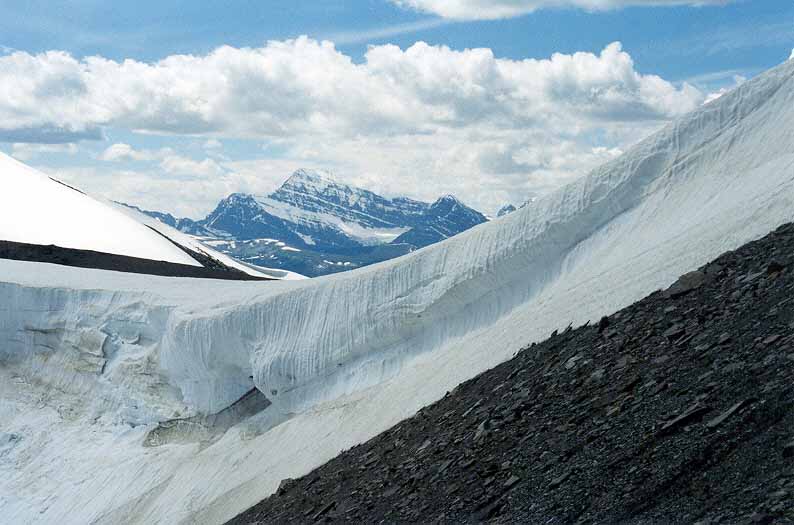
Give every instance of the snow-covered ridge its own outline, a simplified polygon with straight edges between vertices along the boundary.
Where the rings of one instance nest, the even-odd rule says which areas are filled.
[[[129,207],[91,197],[80,190],[45,175],[0,152],[0,240],[35,245],[49,245],[200,267],[202,263],[193,257],[204,256],[223,266],[258,277],[272,279],[295,279],[303,277],[292,272],[256,267],[243,263],[208,247],[162,222]]]
[[[785,63],[678,121],[573,184],[522,209],[409,256],[348,273],[308,281],[267,283],[221,283],[175,279],[154,279],[62,268],[33,272],[23,263],[0,263],[0,295],[27,308],[0,311],[2,340],[16,339],[10,350],[27,362],[0,369],[46,381],[53,369],[37,360],[41,340],[72,363],[109,359],[102,370],[80,371],[75,386],[84,385],[93,392],[113,392],[128,410],[111,412],[107,403],[96,410],[114,417],[152,421],[179,410],[182,415],[212,412],[229,404],[254,383],[274,403],[273,410],[295,414],[288,422],[260,435],[241,427],[208,449],[171,446],[160,452],[140,452],[141,431],[111,436],[91,425],[70,426],[67,448],[59,438],[35,437],[69,422],[42,423],[34,401],[15,401],[21,408],[0,409],[11,430],[24,436],[11,454],[0,457],[0,483],[0,511],[17,521],[50,521],[69,512],[77,521],[222,522],[274,489],[283,478],[296,476],[347,448],[382,431],[467,378],[509,357],[518,348],[567,325],[597,318],[621,308],[720,254],[794,219],[794,62]],[[95,442],[114,452],[106,463],[96,463]],[[140,374],[157,388],[135,391],[135,374]],[[162,404],[144,414],[131,410],[141,402]],[[56,483],[46,484],[58,462],[70,466],[57,471]],[[91,349],[83,355],[66,356],[72,347]],[[80,313],[89,299],[93,306],[88,316]],[[127,374],[111,375],[123,363]]]
[[[196,266],[201,265],[175,245],[142,224],[71,187],[52,179],[0,152],[0,240],[42,245],[55,245],[66,248],[82,249]]]

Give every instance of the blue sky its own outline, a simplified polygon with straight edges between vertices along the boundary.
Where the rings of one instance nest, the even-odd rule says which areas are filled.
[[[650,71],[675,81],[731,69],[752,73],[774,66],[794,45],[794,3],[787,0],[747,0],[726,5],[698,7],[632,7],[595,13],[575,8],[542,10],[516,18],[482,21],[451,21],[399,7],[384,0],[318,0],[279,3],[259,0],[194,2],[178,0],[126,2],[35,0],[26,2],[1,2],[4,15],[0,20],[0,46],[34,52],[56,49],[65,50],[77,56],[98,55],[117,60],[131,58],[149,62],[174,54],[204,54],[219,46],[256,47],[268,40],[284,40],[302,35],[335,41],[338,48],[359,61],[368,45],[390,43],[406,48],[418,40],[457,48],[490,47],[497,56],[518,59],[530,57],[543,58],[555,52],[598,51],[611,41],[621,41],[634,58],[640,70]]]
[[[447,5],[488,5],[488,0],[413,0],[423,11],[382,0],[287,2],[252,1],[145,1],[134,2],[52,1],[3,2],[0,24],[0,58],[17,57],[0,69],[8,86],[29,86],[40,98],[0,106],[0,149],[100,194],[199,217],[227,191],[265,191],[300,166],[332,169],[340,178],[392,194],[404,192],[421,199],[452,191],[489,213],[505,200],[518,200],[550,190],[614,155],[645,134],[709,97],[785,60],[794,46],[794,3],[787,0],[739,1],[707,6],[636,6],[593,11],[578,7],[543,9],[543,0],[522,3],[541,8],[520,16],[491,20],[445,18]],[[126,60],[149,66],[177,54],[206,57],[222,45],[237,51],[223,60],[248,60],[242,48],[263,49],[268,41],[287,42],[307,34],[309,45],[272,49],[290,72],[275,84],[284,100],[253,100],[232,117],[217,118],[227,106],[211,107],[198,118],[180,106],[180,95],[191,108],[213,94],[199,92],[207,81],[197,77],[177,95],[160,78],[136,89],[136,73],[94,65],[84,57],[98,56],[117,65]],[[456,102],[430,100],[426,87],[445,94],[444,78],[430,78],[426,69],[447,71],[451,90],[470,83],[478,89],[504,89],[520,99],[522,79],[506,87],[504,74],[528,59],[548,60],[555,53],[572,56],[580,51],[602,60],[568,64],[568,73],[552,73],[542,64],[522,75],[550,74],[555,80],[541,85],[552,94],[525,104],[538,106],[536,115],[500,107],[493,97],[472,98],[471,91],[449,94]],[[326,94],[314,92],[305,82],[331,82],[334,102],[352,90],[343,80],[360,73],[375,83],[358,96],[362,109],[316,110]],[[546,109],[555,99],[559,108],[589,90],[619,95],[623,108],[610,97],[610,110],[572,107],[567,114]],[[236,95],[274,90],[249,71],[227,77],[237,84]],[[155,108],[129,106],[137,89],[167,98]],[[459,52],[474,48],[488,48],[496,66],[474,53],[459,55],[436,52],[442,45]],[[420,40],[430,45],[408,56],[391,52],[383,45],[395,44],[403,53]],[[70,99],[64,85],[108,95]],[[310,44],[324,40],[335,42],[334,54],[325,56]],[[60,144],[43,144],[53,129],[69,131]],[[430,115],[411,123],[398,115],[407,108]],[[401,81],[401,74],[417,81],[390,93],[382,86]],[[197,61],[194,68],[207,68],[207,78],[228,73],[210,71],[219,61]],[[428,153],[436,149],[450,152],[452,168]],[[479,151],[479,155],[460,165],[454,151]],[[386,120],[380,108],[381,103],[402,108]],[[621,42],[622,50],[606,57],[601,54],[613,42]],[[606,69],[595,80],[581,68]],[[58,50],[75,63],[43,55]],[[498,122],[477,112],[511,115]],[[249,118],[271,123],[264,125],[239,125]],[[652,75],[667,83],[657,94]],[[106,153],[114,144],[127,145],[128,150]],[[371,45],[381,50],[375,61],[367,52]],[[572,115],[585,111],[592,115],[579,122]],[[486,76],[494,67],[500,68],[498,80]],[[99,90],[91,82],[102,84],[103,73],[111,80]],[[279,110],[289,105],[288,125]],[[382,92],[379,99],[367,99],[369,91]],[[278,67],[269,60],[253,68]],[[301,76],[316,64],[316,76]],[[612,0],[613,5],[645,2]],[[338,68],[329,71],[327,64],[338,60]],[[313,121],[304,127],[297,116]],[[631,75],[645,77],[641,86]]]

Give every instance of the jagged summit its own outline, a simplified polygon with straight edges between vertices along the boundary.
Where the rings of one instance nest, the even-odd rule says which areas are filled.
[[[325,186],[338,184],[338,182],[330,171],[324,170],[315,170],[302,168],[295,171],[281,186],[281,188],[300,187],[310,185],[320,185]]]
[[[462,201],[452,194],[447,194],[440,197],[435,201],[431,204],[431,208],[437,208],[444,207],[452,209],[459,207],[465,208],[469,210],[474,210],[465,205]]]
[[[453,195],[444,195],[428,207],[424,215],[427,219],[425,223],[418,225],[395,239],[393,244],[404,244],[417,247],[427,246],[456,235],[462,229],[468,229],[488,221],[487,218],[482,214],[466,206]]]
[[[461,203],[461,201],[456,197],[452,194],[445,194],[438,198],[435,202],[437,205],[437,203],[446,202],[457,203]]]

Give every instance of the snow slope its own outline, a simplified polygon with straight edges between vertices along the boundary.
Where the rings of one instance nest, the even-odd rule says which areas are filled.
[[[305,227],[309,231],[321,231],[328,228],[337,230],[343,234],[364,245],[384,244],[392,241],[411,228],[405,227],[379,227],[363,225],[359,222],[347,221],[326,211],[307,210],[269,197],[256,197],[256,201],[266,212],[287,222]],[[302,233],[315,243],[314,238]]]
[[[209,257],[228,267],[234,268],[254,276],[273,279],[303,279],[301,275],[287,271],[256,267],[243,263],[217,251],[151,217],[125,206],[91,197],[79,190],[49,177],[0,152],[0,240],[86,250],[196,266],[202,266],[176,244]]]
[[[463,347],[480,328],[494,333],[501,345],[510,347],[523,341],[512,337],[521,330],[505,326],[510,335],[503,338],[497,330],[505,320],[536,308],[539,301],[558,301],[549,291],[575,284],[604,295],[599,306],[616,309],[650,291],[649,280],[659,286],[693,264],[710,259],[718,249],[734,246],[792,217],[790,186],[794,171],[794,94],[791,64],[786,64],[646,139],[624,155],[556,193],[495,224],[478,227],[435,248],[426,249],[393,262],[319,282],[287,297],[279,297],[257,305],[271,323],[290,329],[257,332],[253,363],[257,386],[286,410],[302,410],[318,401],[385,379],[398,368],[406,355],[429,352],[453,344]],[[584,321],[597,312],[585,310],[559,318],[559,324]],[[631,279],[639,280],[634,294]]]
[[[722,253],[794,219],[794,62],[785,63],[674,123],[578,181],[511,214],[410,255],[356,271],[314,280],[270,283],[233,283],[145,277],[0,260],[0,305],[0,340],[7,343],[0,355],[0,515],[14,522],[135,523],[222,522],[274,490],[282,479],[302,474],[341,451],[374,435],[442,395],[463,380],[506,359],[520,347],[566,325],[597,319],[629,304]],[[160,447],[142,447],[145,437],[159,420],[218,412],[255,384],[275,404],[258,416],[242,422],[213,442],[190,441],[189,435]]]
[[[47,245],[51,244],[67,248],[82,249],[197,266],[201,265],[183,251],[142,224],[70,187],[56,181],[0,152],[0,239],[31,244]]]

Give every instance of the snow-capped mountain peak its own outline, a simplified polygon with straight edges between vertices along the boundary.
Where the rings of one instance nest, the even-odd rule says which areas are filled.
[[[281,185],[280,189],[295,189],[303,191],[314,191],[321,192],[330,186],[337,186],[338,184],[331,172],[324,170],[320,170],[298,169]]]
[[[486,220],[483,216],[465,205],[451,194],[444,195],[431,204],[404,198],[389,199],[365,189],[337,182],[325,171],[298,170],[275,192],[264,198],[256,198],[266,212],[295,225],[292,229],[302,237],[309,236],[317,247],[331,231],[331,237],[337,237],[334,232],[340,232],[351,241],[353,246],[380,244],[391,242],[418,248],[456,234]],[[338,238],[334,238],[330,248],[351,249],[351,243]],[[427,230],[437,231],[434,235],[403,235],[407,233]]]
[[[312,182],[323,182],[331,184],[338,183],[334,176],[329,170],[300,168],[295,171],[285,182],[284,184],[294,183],[303,181]]]
[[[452,194],[445,194],[436,200],[433,205],[440,205],[445,203],[451,205],[462,204],[462,202]]]
[[[329,171],[301,169],[295,171],[281,186],[268,195],[232,194],[220,201],[216,208],[201,222],[171,218],[159,212],[147,212],[153,216],[165,220],[188,233],[204,237],[215,246],[229,250],[230,254],[255,264],[259,262],[304,274],[313,275],[353,268],[395,257],[457,234],[486,220],[480,213],[468,207],[451,194],[444,195],[431,204],[404,197],[387,198],[366,189],[338,182]],[[326,261],[342,255],[346,257],[343,263],[337,264]],[[257,243],[262,239],[271,239],[272,243]],[[385,249],[372,253],[379,245]]]
[[[324,214],[349,222],[357,223],[363,226],[376,228],[399,227],[401,221],[390,214],[396,207],[392,201],[367,190],[335,181],[329,171],[297,170],[276,191],[265,197],[258,197],[259,202],[271,213],[283,218],[285,213],[292,218],[296,217],[295,210]],[[316,222],[322,218],[316,217],[304,217],[307,221]],[[295,209],[285,211],[285,205]]]

